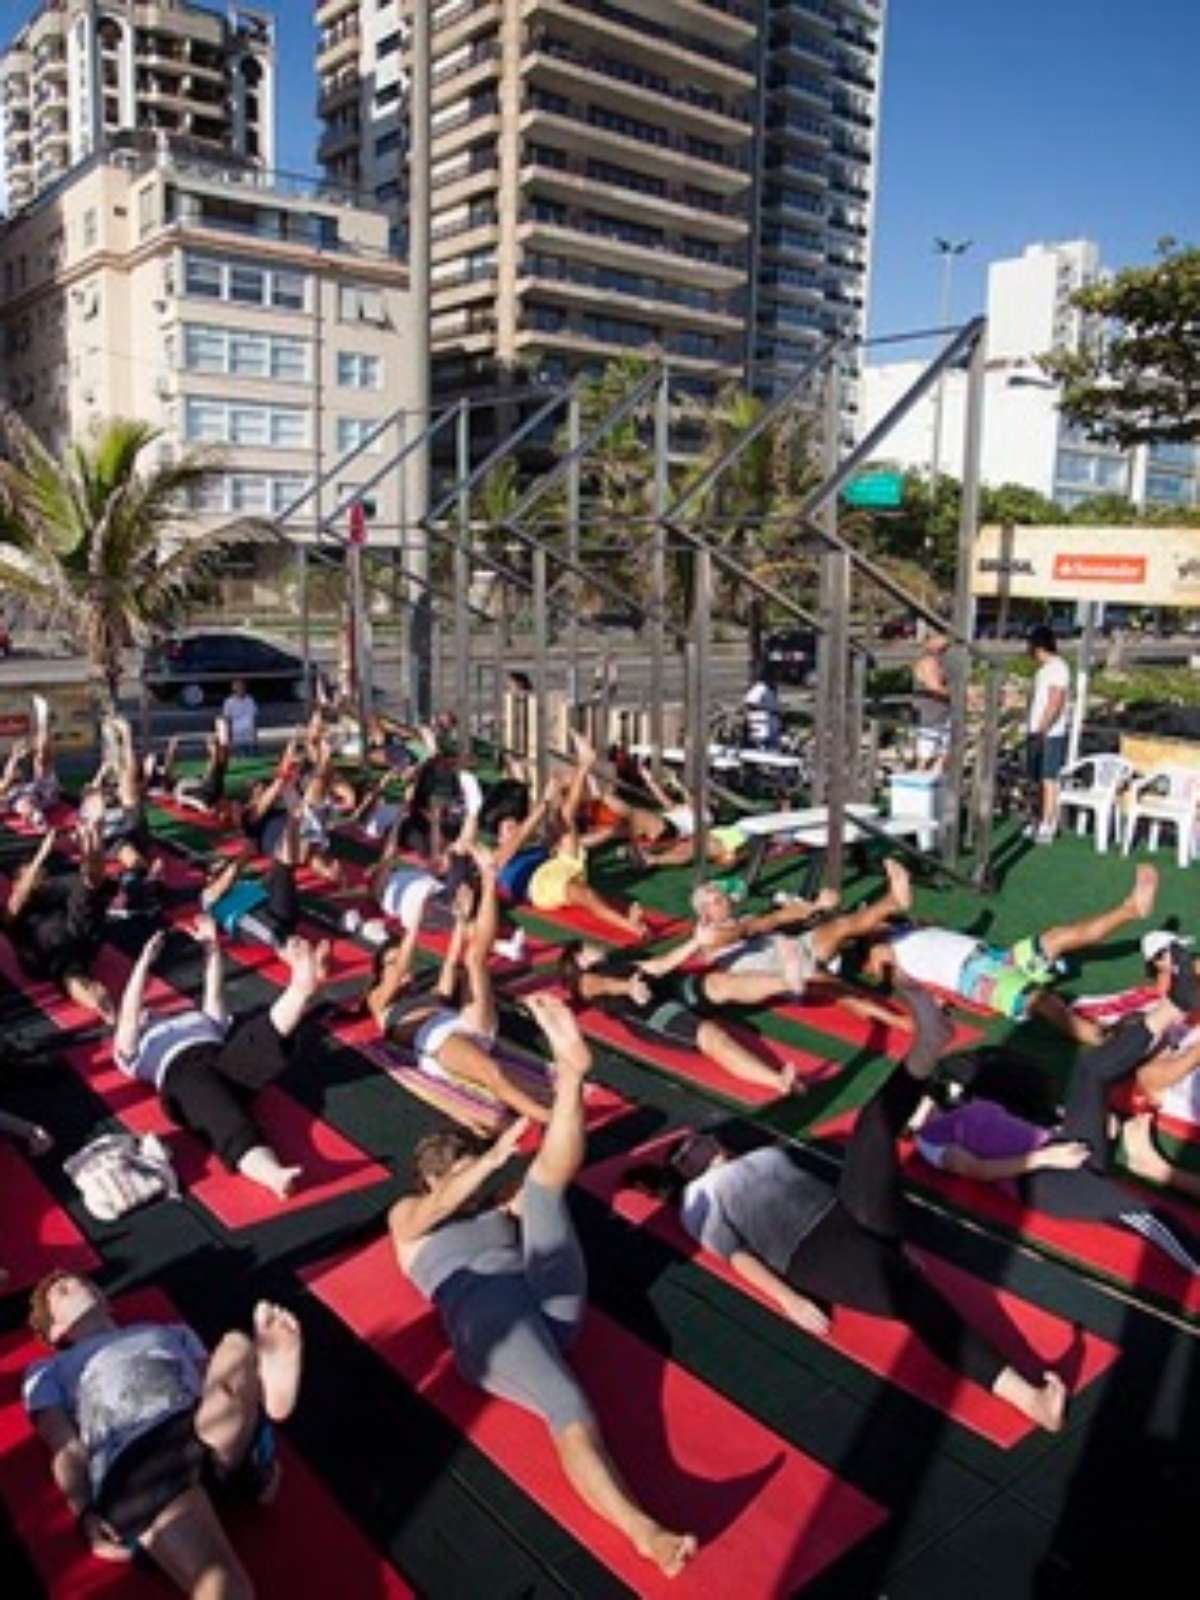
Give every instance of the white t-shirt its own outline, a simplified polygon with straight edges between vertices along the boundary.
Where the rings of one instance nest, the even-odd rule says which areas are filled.
[[[233,743],[253,743],[256,738],[257,704],[253,696],[247,694],[238,696],[232,694],[224,701],[223,714],[230,724],[230,734]]]
[[[956,990],[959,976],[966,961],[978,953],[981,947],[978,939],[954,930],[933,927],[915,929],[897,936],[891,943],[897,965],[903,974],[917,982],[952,992]]]
[[[1051,691],[1057,689],[1064,691],[1064,699],[1058,715],[1045,731],[1047,737],[1059,737],[1067,734],[1068,726],[1069,695],[1071,680],[1070,669],[1066,661],[1058,655],[1052,655],[1042,664],[1035,675],[1029,709],[1028,727],[1031,732],[1040,730]]]
[[[114,1064],[126,1076],[148,1083],[160,1091],[169,1067],[184,1052],[198,1047],[222,1045],[229,1031],[229,1022],[219,1023],[198,1009],[189,1009],[151,1022],[141,1032],[133,1057],[129,1057],[114,1049]]]
[[[759,744],[774,744],[779,738],[782,726],[781,708],[778,695],[774,687],[760,680],[749,689],[744,698],[743,705],[745,710],[747,731],[750,738]]]

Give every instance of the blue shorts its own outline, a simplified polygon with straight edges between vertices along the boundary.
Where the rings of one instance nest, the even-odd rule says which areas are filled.
[[[1030,736],[1027,745],[1028,774],[1031,782],[1037,783],[1057,780],[1066,762],[1067,744],[1067,735],[1051,736]]]

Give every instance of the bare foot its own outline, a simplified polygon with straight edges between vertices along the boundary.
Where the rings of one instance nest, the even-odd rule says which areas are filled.
[[[1045,1372],[1042,1387],[1034,1392],[1035,1397],[1031,1413],[1032,1420],[1045,1430],[1054,1433],[1061,1431],[1064,1421],[1067,1396],[1066,1386],[1062,1378],[1055,1372]]]
[[[806,1092],[805,1085],[799,1081],[795,1067],[788,1063],[779,1070],[777,1081],[780,1096],[792,1094],[800,1095]]]
[[[297,1188],[303,1175],[303,1170],[299,1165],[289,1167],[280,1167],[271,1180],[269,1186],[278,1200],[285,1201],[290,1198]]]
[[[898,859],[889,858],[883,863],[888,885],[889,895],[899,911],[907,911],[911,909],[913,897],[911,879],[908,869]]]
[[[1156,1146],[1153,1136],[1153,1117],[1151,1113],[1144,1113],[1128,1120],[1122,1130],[1122,1144],[1128,1169],[1138,1176],[1160,1184],[1169,1184],[1172,1174],[1170,1164]]]
[[[631,902],[627,912],[627,918],[638,937],[645,937],[647,930],[646,914],[643,907],[638,902]]]
[[[1137,918],[1147,918],[1153,910],[1158,887],[1159,877],[1157,869],[1150,865],[1139,865],[1136,870],[1134,887],[1128,899],[1129,908]]]
[[[672,1578],[679,1575],[698,1551],[698,1541],[694,1535],[675,1533],[652,1524],[649,1532],[635,1543],[639,1554],[654,1562],[665,1575]]]
[[[570,1072],[582,1078],[592,1067],[592,1052],[580,1032],[574,1013],[563,999],[545,992],[529,995],[526,1005],[541,1029],[552,1051],[556,1068]]]
[[[254,1335],[264,1410],[271,1421],[282,1421],[290,1415],[296,1402],[301,1370],[302,1340],[299,1322],[290,1311],[265,1300],[257,1303],[253,1312]]]
[[[327,940],[315,946],[301,936],[291,936],[284,945],[281,953],[291,973],[293,982],[310,994],[315,993],[328,976],[330,946]]]

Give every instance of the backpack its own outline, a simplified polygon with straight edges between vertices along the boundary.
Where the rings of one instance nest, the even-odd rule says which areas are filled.
[[[115,1221],[135,1209],[160,1198],[179,1198],[179,1186],[168,1149],[155,1134],[138,1137],[124,1132],[100,1135],[64,1162],[64,1169],[79,1189],[88,1213],[102,1222]]]

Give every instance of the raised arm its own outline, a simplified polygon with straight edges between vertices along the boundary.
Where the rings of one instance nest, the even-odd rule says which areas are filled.
[[[54,831],[47,831],[32,859],[15,874],[5,909],[5,918],[10,922],[18,917],[28,904],[41,882],[46,861],[57,839]]]
[[[660,956],[643,960],[638,963],[640,971],[650,977],[664,976],[675,970],[707,947],[699,932],[694,932],[681,943]]]
[[[136,1051],[140,1033],[140,1020],[143,1008],[145,991],[152,967],[165,942],[165,932],[160,930],[152,935],[144,946],[131,971],[121,997],[114,1038],[114,1053],[131,1059]]]
[[[729,1259],[734,1272],[754,1289],[773,1301],[786,1318],[809,1332],[822,1337],[828,1333],[830,1325],[829,1318],[817,1304],[794,1289],[757,1256],[749,1251],[739,1248]]]
[[[512,1123],[487,1149],[460,1169],[447,1176],[431,1194],[403,1197],[389,1211],[389,1230],[394,1247],[413,1243],[450,1218],[474,1195],[490,1176],[504,1166],[514,1153],[528,1125],[526,1119],[522,1118]]]
[[[203,1011],[217,1026],[224,1026],[229,1019],[223,992],[223,961],[218,928],[214,919],[209,914],[202,914],[196,918],[192,931],[193,936],[202,946],[205,958]]]

